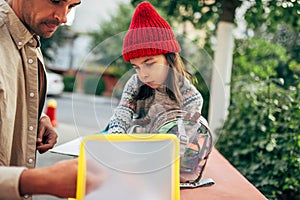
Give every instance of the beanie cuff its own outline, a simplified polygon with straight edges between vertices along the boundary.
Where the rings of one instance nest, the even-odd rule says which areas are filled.
[[[165,54],[173,52],[180,52],[181,50],[177,40],[170,40],[168,41],[163,41],[151,42],[139,44],[132,45],[127,47],[128,48],[124,48],[122,53],[123,55],[124,61],[128,62],[132,59],[138,58],[141,57],[151,56]]]
[[[123,45],[123,49],[122,53],[123,55],[124,61],[128,62],[132,59],[141,57],[157,55],[164,54],[172,52],[180,52],[181,50],[180,46],[171,29],[162,28],[154,27],[145,27],[143,28],[138,28],[129,30],[126,34]]]

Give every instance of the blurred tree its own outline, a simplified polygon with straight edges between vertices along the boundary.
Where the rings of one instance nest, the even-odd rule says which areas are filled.
[[[95,62],[101,65],[106,67],[110,65],[110,67],[118,66],[119,70],[113,70],[116,74],[115,75],[119,76],[127,69],[132,66],[123,61],[123,58],[119,59],[122,54],[123,37],[129,26],[130,25],[131,17],[127,17],[129,13],[133,13],[133,7],[127,4],[121,3],[118,9],[115,14],[110,17],[110,20],[104,22],[100,24],[99,30],[89,33],[92,39],[90,45],[93,50],[92,52],[96,55]]]
[[[64,45],[69,34],[72,33],[71,27],[66,25],[63,25],[59,26],[56,32],[49,38],[41,38],[41,50],[43,54],[45,59],[49,61],[52,61],[55,56],[56,53],[58,48]]]
[[[248,28],[254,30],[257,34],[262,35],[266,34],[275,33],[278,29],[278,25],[285,24],[294,31],[297,31],[299,34],[299,29],[300,21],[299,17],[300,13],[300,5],[299,1],[294,0],[274,1],[257,0],[255,1],[248,1],[248,5],[249,7],[246,11],[245,15],[245,19],[247,22]]]

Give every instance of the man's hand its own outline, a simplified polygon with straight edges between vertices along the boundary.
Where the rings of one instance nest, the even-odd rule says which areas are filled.
[[[54,129],[48,116],[45,116],[41,118],[39,122],[39,128],[38,132],[36,146],[37,144],[37,149],[41,154],[44,153],[50,149],[52,149],[57,142],[57,137],[58,137],[56,132]]]
[[[20,177],[19,186],[20,195],[24,195],[26,194],[30,195],[41,194],[46,195],[44,194],[56,196],[62,198],[75,198],[76,196],[77,177],[78,163],[78,159],[73,159],[69,160],[60,161],[50,166],[42,168],[36,168],[32,169],[24,170]],[[105,180],[106,176],[102,170],[95,164],[92,167],[88,160],[89,169],[86,175],[86,194],[87,194],[97,189]]]

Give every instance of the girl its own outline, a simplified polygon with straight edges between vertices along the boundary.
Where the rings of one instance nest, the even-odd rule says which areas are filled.
[[[155,121],[164,111],[179,109],[187,111],[191,113],[201,113],[203,101],[202,96],[190,82],[191,76],[186,70],[179,54],[181,49],[168,22],[161,17],[149,2],[142,2],[137,6],[128,31],[125,36],[123,43],[123,57],[125,61],[131,63],[136,72],[128,81],[125,86],[123,91],[121,100],[118,106],[115,110],[108,127],[108,133],[128,133],[129,128],[135,125],[139,125],[143,127],[143,132],[149,132]]]

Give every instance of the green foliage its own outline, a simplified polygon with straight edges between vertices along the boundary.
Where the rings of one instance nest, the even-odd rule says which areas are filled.
[[[285,47],[287,51],[291,58],[295,60],[299,63],[300,61],[300,34],[299,36],[300,19],[299,15],[300,5],[299,1],[292,0],[278,1],[273,1],[257,0],[249,4],[249,8],[246,10],[245,17],[248,33],[254,33],[254,35],[258,35],[269,41],[280,44]]]
[[[63,26],[59,26],[55,33],[49,38],[41,38],[41,50],[45,59],[52,61],[55,56],[57,49],[67,42],[69,41],[67,40],[72,39],[69,37],[76,37],[76,34],[73,33],[70,27],[66,25],[61,25]]]
[[[300,20],[299,15],[300,4],[299,1],[291,0],[279,1],[275,1],[257,0],[250,4],[250,6],[247,10],[245,14],[245,19],[248,23],[248,27],[254,30],[261,30],[266,29],[270,32],[275,32],[277,29],[277,25],[282,23],[286,24],[296,31],[300,32],[299,31]]]
[[[235,0],[229,1],[223,1],[219,0],[215,1],[209,1],[197,0],[193,1],[181,0],[149,0],[155,7],[160,9],[167,14],[167,19],[181,23],[187,21],[191,22],[197,30],[198,29],[205,30],[207,36],[206,36],[204,48],[213,56],[212,46],[213,44],[211,40],[215,38],[218,21],[223,21],[236,22],[235,17],[236,9],[241,7],[246,8],[245,17],[247,27],[246,34],[263,36],[270,41],[283,45],[287,50],[288,54],[292,56],[291,58],[300,62],[300,44],[300,37],[299,33],[300,21],[299,13],[300,7],[299,1],[294,0],[276,1],[268,1],[264,0],[248,1]],[[136,5],[143,0],[131,0],[132,5]]]
[[[63,77],[63,81],[65,86],[64,89],[64,91],[69,92],[73,92],[74,88],[76,88],[75,82],[76,78],[75,75],[69,74],[65,74]]]
[[[221,11],[221,7],[222,5],[220,1],[206,1],[200,0],[196,1],[176,0],[152,0],[148,2],[151,2],[155,7],[160,9],[166,13],[171,22],[172,21],[182,22],[189,21],[197,28],[201,29],[207,27],[207,22],[210,21],[215,24],[216,24],[219,19]],[[131,0],[132,4],[135,6],[143,0]]]
[[[272,80],[262,81],[256,77],[248,78],[238,78],[232,88],[231,104],[229,110],[229,115],[217,143],[217,147],[222,154],[252,183],[270,199],[296,199],[295,197],[300,195],[300,184],[299,180],[300,174],[300,151],[299,138],[300,128],[299,124],[300,118],[300,88],[291,87],[288,91],[277,85]]]
[[[249,40],[240,40],[236,41],[237,48],[233,56],[234,58],[238,58],[234,62],[233,76],[237,76],[249,74],[253,72],[255,74],[259,77],[265,79],[270,76],[275,76],[277,73],[276,69],[280,63],[286,64],[290,57],[286,53],[285,48],[278,44],[271,43],[261,38],[256,37]]]
[[[265,40],[261,38],[255,37],[248,40],[237,40],[236,43],[237,48],[233,55],[234,59],[232,73],[232,78],[234,82],[235,77],[246,75],[253,73],[259,78],[266,80],[270,77],[279,77],[284,79],[284,87],[287,88],[292,85],[294,85],[296,80],[295,77],[300,75],[300,67],[296,60],[293,60],[286,50],[283,46],[277,43],[272,43]]]
[[[231,101],[229,109],[229,115],[222,130],[218,130],[219,139],[217,143],[217,147],[222,154],[245,176],[261,191],[270,199],[291,199],[300,198],[300,184],[299,180],[300,174],[300,145],[299,147],[300,128],[299,124],[300,118],[300,87],[298,67],[289,67],[291,66],[300,66],[296,61],[290,61],[285,49],[280,45],[267,42],[258,38],[254,38],[248,41],[239,41],[239,48],[234,57],[234,64],[232,76],[231,95]],[[286,85],[284,79],[277,69],[279,65],[289,68],[289,73],[295,78]]]
[[[122,54],[122,50],[123,38],[125,34],[129,27],[131,19],[128,15],[134,11],[133,6],[120,3],[118,10],[115,15],[111,16],[110,20],[100,24],[101,29],[88,34],[91,36],[92,40],[90,44],[93,49],[93,54],[94,52],[96,58],[95,62],[100,65],[105,66],[118,66],[120,70],[112,70],[112,72],[116,72],[115,76],[119,77],[121,72],[125,70],[132,68],[129,64],[124,62],[122,57],[120,57]]]
[[[89,33],[92,38],[91,47],[93,48],[99,44],[100,43],[114,35],[127,31],[129,27],[131,19],[132,18],[127,16],[129,15],[130,17],[133,13],[134,9],[131,5],[123,4],[125,3],[120,3],[117,12],[109,18],[111,19],[100,24],[100,29],[96,31],[92,32]],[[118,47],[122,49],[122,46]],[[102,51],[101,49],[98,50]],[[123,42],[119,43],[122,44],[122,43]]]
[[[104,80],[99,76],[95,75],[88,75],[84,80],[83,86],[84,90],[85,93],[87,94],[100,95],[104,92],[106,87],[105,84]]]

